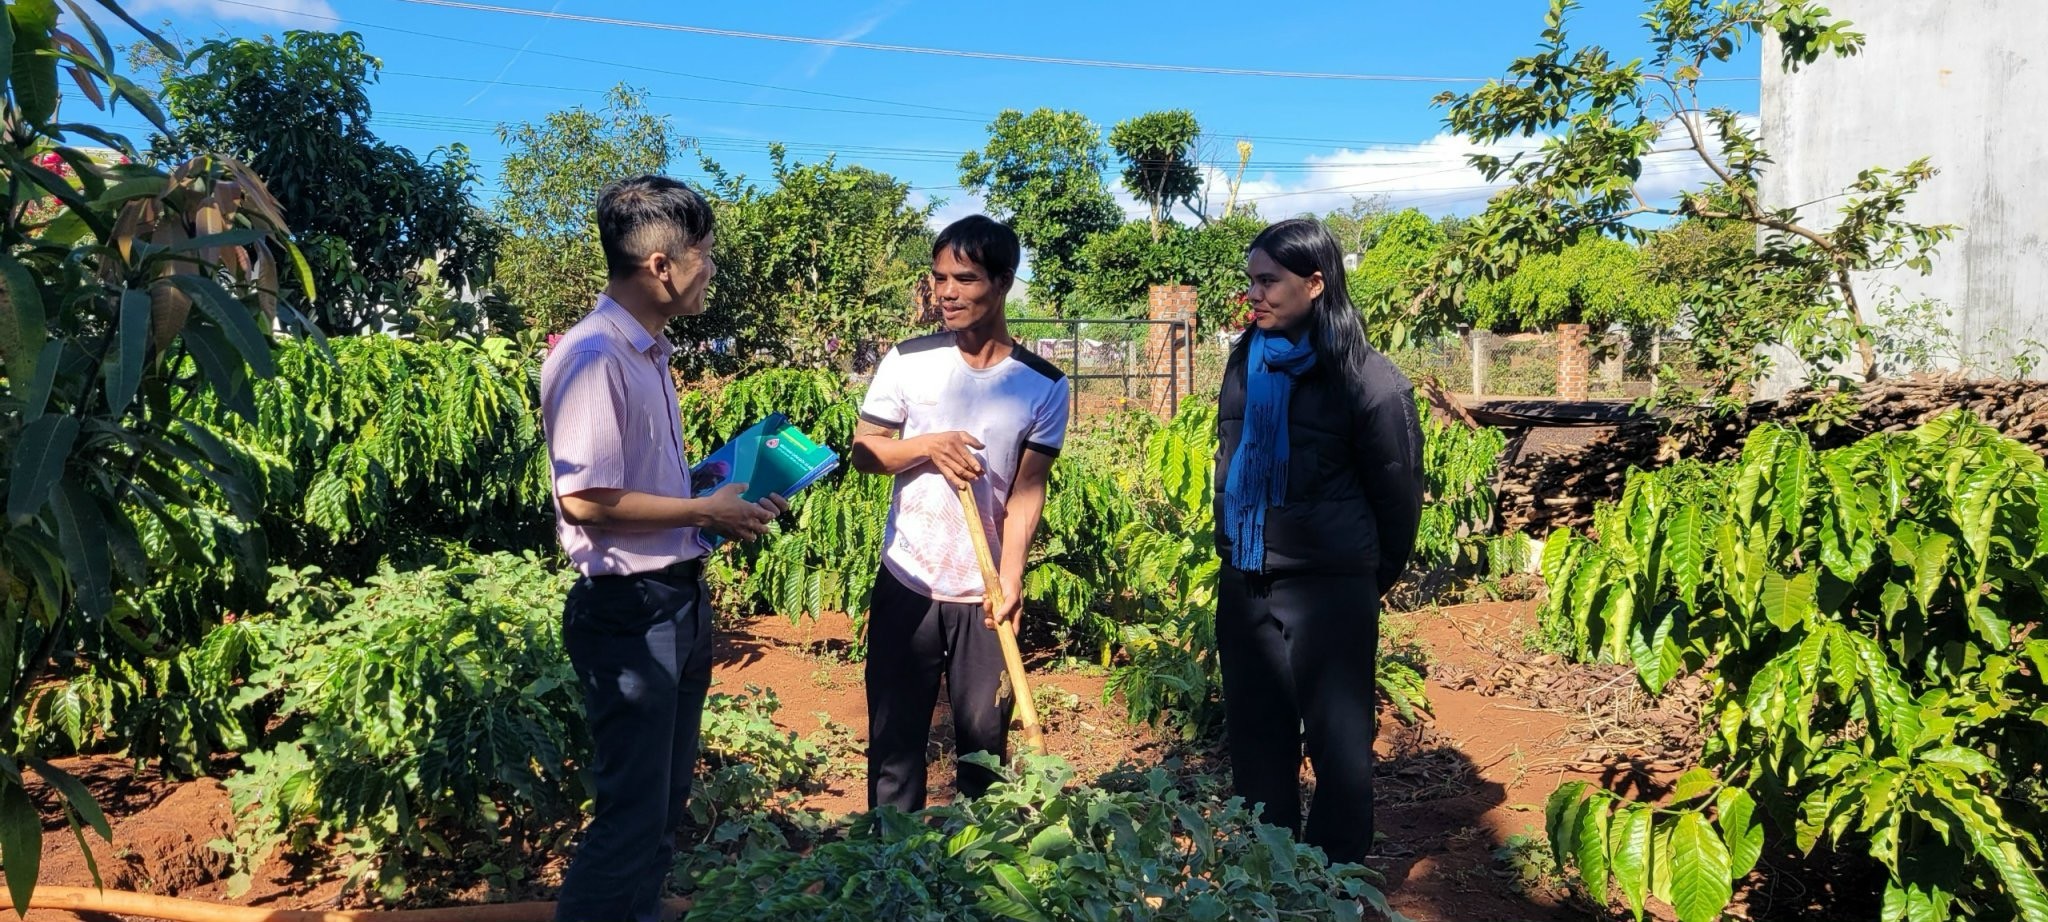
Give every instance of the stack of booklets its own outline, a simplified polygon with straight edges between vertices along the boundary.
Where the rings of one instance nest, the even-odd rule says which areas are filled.
[[[839,456],[830,449],[820,445],[791,423],[785,414],[773,413],[738,434],[691,469],[694,495],[706,496],[731,482],[748,485],[742,495],[747,501],[758,501],[772,494],[790,498],[838,468]],[[715,548],[724,542],[721,537],[704,534],[705,546]]]

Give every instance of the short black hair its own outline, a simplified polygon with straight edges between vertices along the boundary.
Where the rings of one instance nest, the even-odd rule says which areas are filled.
[[[598,229],[609,278],[618,279],[630,276],[649,256],[657,252],[673,254],[700,242],[713,230],[713,211],[702,195],[679,180],[659,175],[644,175],[609,183],[599,194],[596,205]]]
[[[947,226],[936,238],[932,250],[934,260],[941,253],[949,250],[980,267],[992,277],[1014,281],[1021,256],[1021,245],[1015,232],[1006,224],[982,215],[970,215]]]

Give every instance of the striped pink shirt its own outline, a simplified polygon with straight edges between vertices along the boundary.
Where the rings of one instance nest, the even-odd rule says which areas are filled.
[[[559,497],[593,489],[618,489],[676,498],[692,497],[685,461],[679,403],[669,362],[675,347],[664,337],[653,336],[618,303],[601,295],[594,310],[562,336],[543,363],[540,395],[544,428],[551,458],[559,540],[577,570],[584,575],[618,575],[651,572],[704,554],[696,529],[633,531],[575,526],[562,517]]]

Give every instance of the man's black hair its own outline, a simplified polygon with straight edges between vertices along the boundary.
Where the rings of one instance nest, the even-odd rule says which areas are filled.
[[[953,222],[938,235],[931,250],[933,258],[948,250],[978,266],[993,279],[1014,281],[1021,256],[1021,246],[1017,235],[1008,225],[983,215],[972,215]]]
[[[675,254],[698,243],[713,230],[713,209],[698,192],[673,177],[645,175],[613,182],[601,190],[597,202],[597,223],[609,278],[618,279],[630,276],[647,258],[657,252]]]

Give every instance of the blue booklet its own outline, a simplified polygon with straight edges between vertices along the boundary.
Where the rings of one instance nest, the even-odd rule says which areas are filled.
[[[704,497],[730,483],[746,483],[742,498],[756,502],[774,493],[788,499],[838,468],[840,458],[835,452],[815,442],[780,413],[774,413],[742,431],[691,469],[693,495]],[[708,533],[702,537],[707,547],[716,548],[724,540]]]

